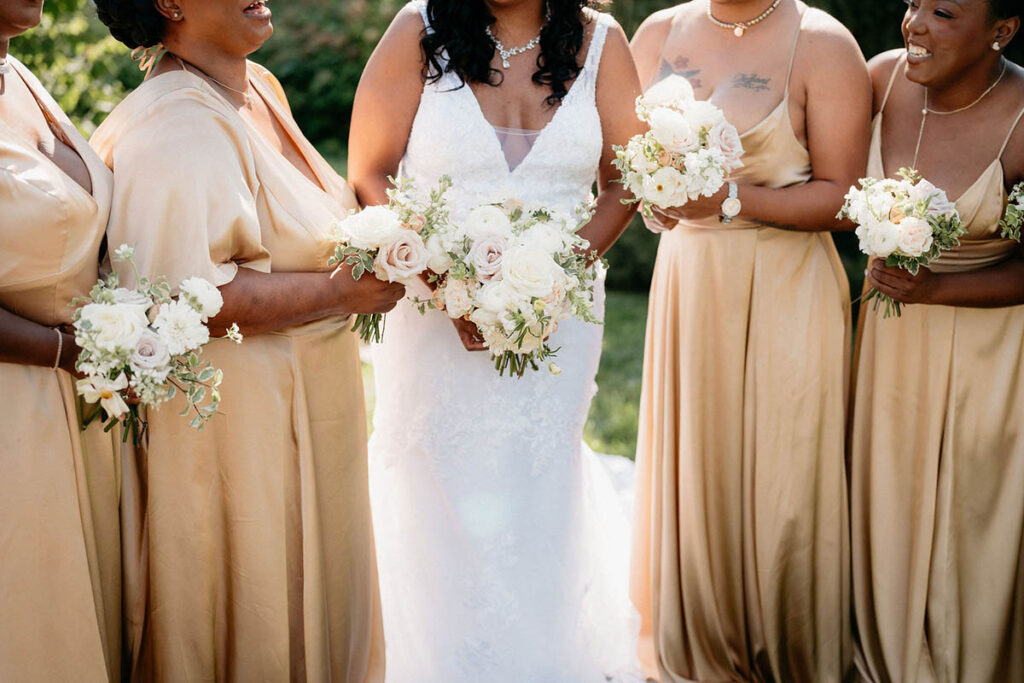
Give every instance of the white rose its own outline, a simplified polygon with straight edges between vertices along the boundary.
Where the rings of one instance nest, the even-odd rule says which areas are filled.
[[[525,297],[545,297],[551,292],[557,282],[564,282],[564,272],[546,251],[532,247],[517,247],[506,252],[504,259],[504,280],[514,291]]]
[[[171,301],[161,306],[154,322],[154,326],[171,355],[176,356],[196,349],[209,341],[209,330],[202,322],[200,313],[183,301]]]
[[[743,166],[741,159],[744,152],[739,134],[734,126],[724,119],[709,130],[708,137],[708,143],[711,148],[720,150],[723,155],[727,171],[730,172]]]
[[[481,282],[486,282],[501,275],[504,252],[507,248],[507,243],[504,237],[496,235],[489,235],[476,240],[469,252],[467,258],[469,262],[475,269],[477,277]]]
[[[94,335],[93,342],[97,348],[104,351],[129,353],[134,350],[136,344],[148,325],[148,321],[143,314],[139,305],[127,304],[104,304],[92,303],[84,306],[81,311],[78,327],[84,329],[86,322]]]
[[[359,249],[373,250],[390,243],[404,230],[400,219],[392,210],[385,206],[370,206],[359,212],[352,215],[338,223],[334,230],[334,238],[349,246]]]
[[[158,335],[148,329],[140,338],[130,361],[132,367],[138,372],[152,372],[156,374],[166,374],[170,360],[170,354],[166,345]]]
[[[179,287],[179,295],[183,298],[200,313],[202,321],[206,322],[217,315],[223,306],[223,299],[219,290],[211,283],[203,278],[193,277],[182,281]]]
[[[114,303],[120,304],[136,308],[141,317],[146,318],[149,310],[153,305],[152,299],[145,294],[137,290],[118,287],[113,290]]]
[[[724,115],[720,109],[712,103],[701,100],[695,100],[686,106],[685,113],[687,119],[694,130],[699,131],[704,128],[709,130],[725,120]]]
[[[694,100],[694,92],[691,84],[685,77],[673,74],[650,87],[643,95],[643,100],[647,107],[651,109],[662,106],[671,106],[678,107]]]
[[[430,257],[430,253],[419,234],[410,230],[403,230],[394,240],[380,248],[374,263],[374,272],[378,279],[390,282],[408,282],[426,269]]]
[[[429,237],[426,242],[428,253],[427,267],[436,274],[446,274],[454,263],[440,235],[434,234]]]
[[[467,215],[464,225],[464,233],[474,240],[478,239],[486,235],[495,235],[507,238],[512,234],[512,224],[502,209],[493,205],[484,205],[475,208]]]
[[[519,236],[518,245],[529,246],[543,250],[551,254],[562,252],[566,249],[570,235],[566,226],[568,222],[564,217],[561,221],[553,220],[535,224]]]
[[[499,281],[495,280],[481,286],[475,295],[477,310],[482,310],[489,314],[487,324],[494,324],[494,320],[489,318],[495,317],[505,311],[510,309],[517,304],[517,293],[503,280]],[[476,321],[471,315],[471,319]]]
[[[443,288],[443,294],[446,310],[450,318],[455,319],[461,318],[469,313],[473,310],[474,304],[468,283],[463,280],[452,279],[447,280]]]
[[[663,208],[678,206],[684,204],[687,198],[683,174],[673,168],[664,167],[643,179],[643,186],[642,197],[650,203]]]
[[[876,221],[867,226],[863,240],[866,245],[868,254],[881,258],[886,258],[898,249],[899,237],[896,225],[886,219],[885,221]]]
[[[927,221],[913,216],[909,216],[902,219],[896,226],[896,231],[898,238],[898,248],[904,255],[916,257],[928,252],[932,248],[933,239],[931,227]]]
[[[116,379],[110,380],[103,377],[90,377],[78,380],[76,384],[77,390],[87,403],[94,403],[99,401],[102,408],[110,418],[119,418],[128,411],[128,407],[122,397],[120,392],[128,387],[128,381],[124,373],[120,373]]]
[[[652,173],[658,169],[659,165],[656,160],[649,159],[645,153],[645,146],[642,137],[633,137],[627,145],[625,152],[630,168],[639,173],[644,174],[648,174]]]
[[[650,120],[651,132],[657,142],[670,151],[677,153],[683,153],[697,149],[700,142],[699,131],[690,125],[685,115],[675,110],[664,107],[657,107],[650,112]]]

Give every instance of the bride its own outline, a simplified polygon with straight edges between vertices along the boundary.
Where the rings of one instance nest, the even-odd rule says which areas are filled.
[[[602,327],[573,320],[562,325],[551,339],[562,373],[532,372],[521,378],[498,377],[474,325],[431,310],[422,316],[408,301],[390,313],[384,343],[375,349],[377,400],[374,434],[370,444],[371,482],[387,646],[388,681],[400,683],[523,682],[543,683],[620,681],[635,678],[636,619],[627,597],[628,515],[596,458],[582,443],[582,432],[594,390],[602,337]],[[633,216],[612,165],[612,144],[623,144],[640,129],[632,107],[640,86],[624,33],[610,16],[591,10],[586,0],[433,0],[411,3],[399,13],[370,60],[357,92],[350,139],[349,176],[363,205],[386,203],[387,176],[400,174],[425,190],[446,174],[455,181],[449,199],[456,221],[478,203],[513,198],[569,212],[599,189],[594,219],[581,233],[600,254],[612,245]],[[603,280],[596,293],[597,313],[603,315]]]

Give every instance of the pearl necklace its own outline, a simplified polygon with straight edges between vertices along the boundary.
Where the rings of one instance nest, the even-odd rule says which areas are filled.
[[[929,114],[933,114],[941,116],[946,116],[951,115],[965,111],[973,107],[979,103],[997,87],[1005,75],[1007,68],[1007,63],[1005,58],[1001,58],[1003,63],[1001,72],[998,78],[976,99],[967,105],[950,111],[940,111],[932,109],[928,106],[929,93],[927,87],[925,88],[924,103],[924,107],[922,110],[922,119],[915,148],[914,159],[912,167],[916,170],[918,161],[920,148],[927,119]]]
[[[743,22],[729,23],[719,20],[713,16],[711,8],[711,0],[707,0],[706,13],[711,22],[720,27],[732,30],[735,36],[739,38],[743,36],[747,29],[763,21],[779,7],[782,0],[777,0],[765,11],[760,15],[751,21]]]
[[[509,58],[525,53],[536,48],[540,42],[540,33],[523,46],[519,46],[506,49],[493,33],[489,25],[485,27],[485,33],[492,42],[499,53],[502,61],[502,66],[506,69],[510,68]],[[550,20],[550,13],[546,19]]]
[[[8,73],[12,70],[12,66],[6,57],[0,57],[0,76]]]

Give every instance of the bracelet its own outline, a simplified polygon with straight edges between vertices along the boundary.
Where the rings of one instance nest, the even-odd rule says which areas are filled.
[[[63,345],[63,335],[59,329],[53,328],[55,333],[58,335],[58,341],[56,357],[52,370],[55,371],[59,369],[62,355]]]

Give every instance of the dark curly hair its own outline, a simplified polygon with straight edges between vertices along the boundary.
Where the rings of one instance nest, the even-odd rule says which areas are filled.
[[[427,0],[427,13],[432,30],[424,33],[420,43],[425,56],[424,77],[433,84],[446,72],[456,73],[464,85],[471,82],[497,86],[502,82],[503,74],[490,66],[496,49],[484,29],[497,21],[482,0]],[[578,76],[582,69],[579,57],[584,41],[585,8],[599,4],[593,0],[545,0],[550,19],[540,32],[540,52],[536,61],[537,70],[532,77],[533,83],[552,89],[545,101],[550,105],[557,105],[568,92],[567,84]],[[446,64],[442,54],[448,58]]]
[[[139,47],[151,47],[161,42],[165,33],[165,21],[154,5],[153,0],[95,0],[98,18],[107,26],[113,37],[132,49]]]

